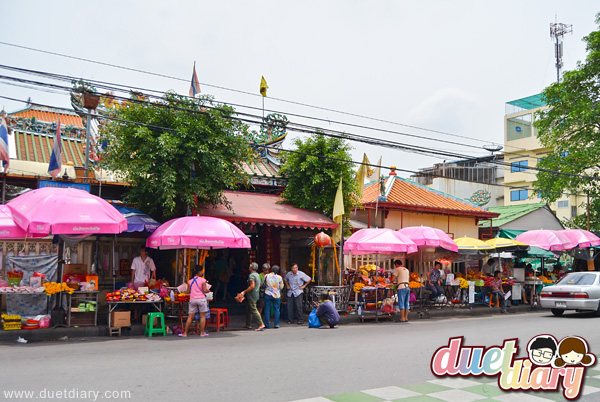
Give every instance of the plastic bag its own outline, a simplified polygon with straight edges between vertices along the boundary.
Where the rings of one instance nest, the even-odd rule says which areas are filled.
[[[309,324],[309,328],[318,328],[322,326],[322,325],[318,317],[317,316],[317,309],[315,308],[309,315],[309,320],[308,318]]]
[[[414,292],[411,292],[409,298],[409,302],[413,303],[417,302],[416,296]]]

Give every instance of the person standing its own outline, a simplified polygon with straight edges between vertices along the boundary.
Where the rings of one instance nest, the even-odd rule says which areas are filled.
[[[140,256],[135,257],[132,262],[131,269],[131,281],[134,289],[145,286],[149,281],[151,277],[155,280],[156,278],[156,267],[152,258],[147,255],[147,250],[145,246],[140,247]]]
[[[441,263],[436,261],[433,269],[430,270],[427,274],[428,280],[428,284],[425,288],[431,291],[431,297],[432,301],[436,301],[437,297],[444,294],[444,292],[441,286],[440,271],[442,267]]]
[[[293,263],[290,270],[285,277],[285,283],[287,287],[288,306],[288,324],[292,324],[296,316],[298,325],[302,325],[304,322],[302,311],[302,301],[304,288],[311,282],[311,278],[303,272],[299,271],[297,263]]]
[[[490,302],[492,299],[493,295],[496,295],[502,303],[502,313],[507,315],[507,302],[503,288],[501,274],[498,270],[494,272],[494,277],[491,283],[492,291],[490,295]]]
[[[395,268],[394,272],[392,276],[392,283],[397,285],[398,303],[398,307],[400,311],[400,322],[408,322],[408,315],[410,307],[409,304],[410,295],[409,280],[410,273],[408,269],[402,265],[402,263],[399,259],[394,261]]]
[[[495,272],[498,266],[497,262],[494,258],[490,258],[484,265],[482,269],[484,275],[489,277],[490,276],[494,275]]]
[[[262,315],[265,304],[265,299],[264,299],[266,287],[264,280],[266,276],[270,271],[271,267],[269,263],[264,263],[261,267],[261,271],[259,275],[260,276],[261,284],[259,291],[259,298],[257,302],[257,308],[260,314]]]
[[[210,335],[205,331],[206,323],[206,315],[209,310],[206,295],[209,292],[208,283],[203,276],[204,270],[202,266],[196,264],[194,277],[188,282],[188,288],[187,290],[190,296],[188,315],[187,321],[186,321],[184,333],[179,335],[183,337],[187,337],[189,329],[196,314],[199,313],[200,319],[200,337],[206,337]]]
[[[231,269],[229,265],[226,260],[226,256],[221,251],[216,262],[216,272],[217,282],[216,287],[214,291],[214,295],[215,301],[218,297],[219,290],[223,287],[223,296],[222,300],[225,301],[227,297],[228,291],[228,284],[230,280],[231,274]]]
[[[255,331],[264,331],[265,326],[257,309],[257,302],[259,298],[259,291],[261,284],[260,276],[257,272],[258,268],[258,264],[254,262],[249,265],[248,288],[238,294],[237,298],[241,301],[244,296],[247,300],[246,311],[246,324],[245,328],[251,329],[253,320],[257,322],[259,326]]]
[[[283,278],[279,275],[280,267],[275,265],[271,268],[271,272],[265,277],[264,314],[264,323],[266,328],[270,328],[271,305],[274,309],[274,328],[279,328],[280,314],[281,291],[284,287]]]

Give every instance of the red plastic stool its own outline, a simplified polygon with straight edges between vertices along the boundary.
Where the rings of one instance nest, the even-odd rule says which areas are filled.
[[[218,333],[222,327],[224,331],[229,325],[229,321],[228,310],[224,308],[210,308],[210,317],[207,321],[206,326],[209,327],[215,327]]]

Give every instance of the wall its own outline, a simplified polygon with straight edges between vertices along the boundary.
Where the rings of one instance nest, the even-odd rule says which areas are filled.
[[[456,238],[466,236],[478,238],[478,226],[476,218],[468,217],[443,215],[403,211],[390,211],[385,223],[386,227],[394,229],[399,229],[403,227],[414,226],[428,226],[440,229],[447,233],[452,237]]]

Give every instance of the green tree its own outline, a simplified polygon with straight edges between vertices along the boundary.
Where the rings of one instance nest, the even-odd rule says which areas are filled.
[[[192,99],[168,92],[159,102],[132,101],[114,112],[116,117],[101,129],[100,141],[106,140],[109,145],[101,161],[101,166],[122,175],[131,186],[126,196],[127,201],[136,203],[140,209],[164,218],[186,215],[188,207],[205,204],[217,205],[225,202],[223,189],[234,188],[245,180],[246,176],[242,168],[242,162],[249,160],[252,154],[246,139],[247,126],[232,118],[235,114],[234,109],[228,106],[213,103],[212,98],[207,96],[197,99]]]
[[[545,201],[554,202],[566,193],[575,194],[589,194],[592,199],[600,198],[600,165],[599,161],[600,149],[600,31],[594,31],[584,38],[588,53],[585,62],[578,62],[576,70],[564,72],[562,81],[551,85],[544,89],[542,96],[549,108],[538,113],[537,120],[534,124],[537,129],[540,142],[545,146],[554,150],[539,161],[538,167],[549,171],[538,171],[535,187]],[[600,222],[597,218],[600,214],[600,210],[591,212],[591,229],[600,230]],[[576,218],[576,223],[582,227],[586,226],[586,217],[583,215]],[[600,202],[592,202],[592,208],[600,208]],[[596,23],[600,26],[600,13],[596,17]]]
[[[359,204],[355,196],[357,186],[352,162],[345,162],[352,160],[349,152],[352,148],[347,141],[337,138],[331,138],[317,133],[305,139],[296,139],[294,143],[298,153],[287,152],[285,156],[286,160],[280,172],[286,175],[288,179],[288,184],[282,194],[283,199],[296,207],[325,213],[331,217],[341,174],[342,177],[344,205],[346,212]]]

